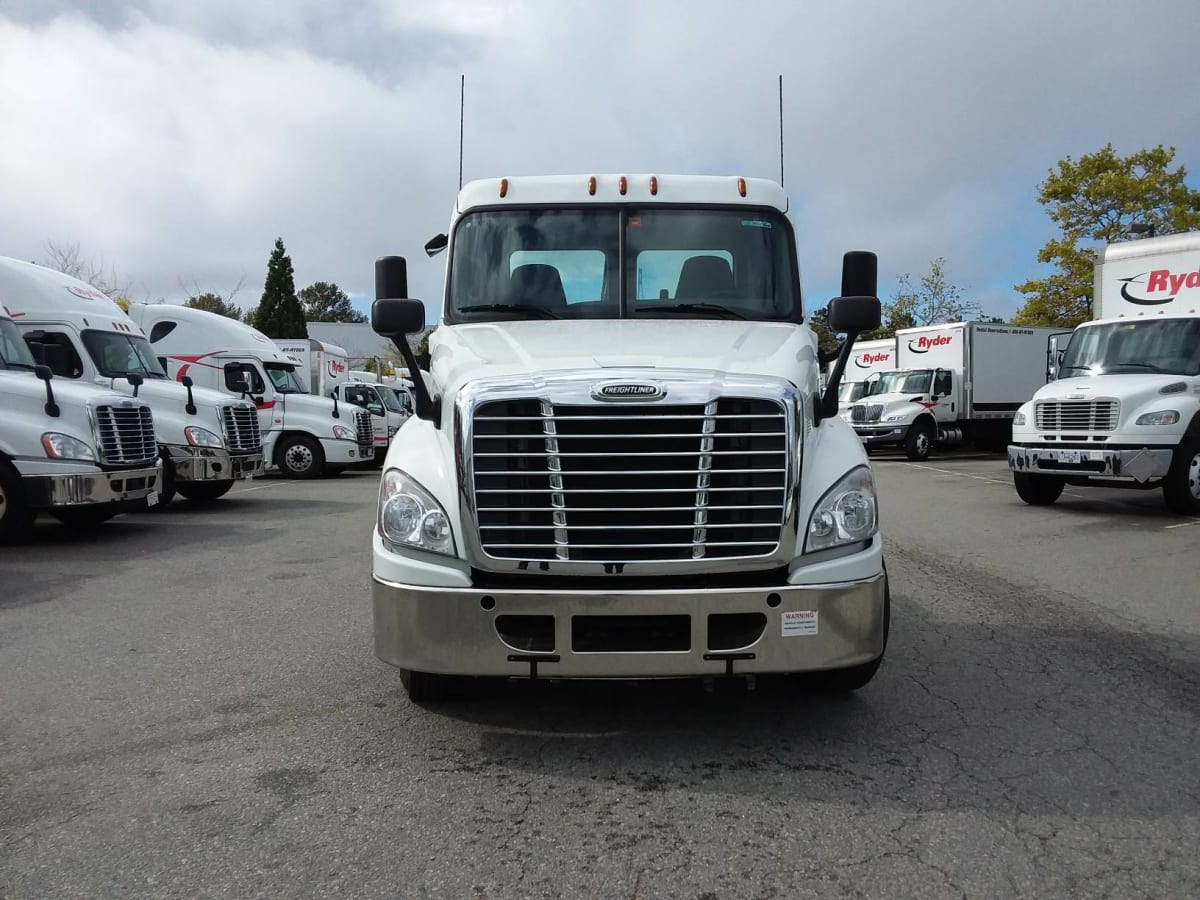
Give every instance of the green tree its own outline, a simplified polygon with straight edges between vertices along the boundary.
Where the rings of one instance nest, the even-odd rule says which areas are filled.
[[[822,359],[828,359],[835,355],[840,345],[838,337],[830,328],[828,322],[828,305],[815,310],[809,315],[809,325],[817,336],[819,354]]]
[[[194,296],[189,297],[184,306],[209,312],[224,316],[240,321],[242,317],[242,313],[239,307],[234,303],[213,292],[205,292]]]
[[[898,286],[891,301],[884,304],[883,315],[884,324],[875,337],[889,337],[901,329],[968,320],[982,315],[979,305],[964,299],[962,290],[947,279],[945,258],[939,257],[931,261],[929,270],[914,285],[911,274],[906,273],[898,276]]]
[[[1084,242],[1113,242],[1127,239],[1134,224],[1150,225],[1157,235],[1200,229],[1200,191],[1191,190],[1185,183],[1186,169],[1182,166],[1170,169],[1176,150],[1161,145],[1120,157],[1110,145],[1076,160],[1066,156],[1038,187],[1038,199],[1061,232],[1038,252],[1038,262],[1055,266],[1053,274],[1014,286],[1028,298],[1014,319],[1015,323],[1071,327],[1092,317],[1095,255],[1090,247],[1082,246]]]
[[[260,303],[251,316],[250,323],[269,337],[276,339],[288,339],[307,338],[308,334],[302,305],[295,292],[293,266],[281,238],[277,238],[269,259],[266,279]]]
[[[298,295],[303,307],[306,320],[310,322],[329,322],[362,323],[367,321],[366,316],[356,310],[352,305],[349,296],[335,284],[319,281],[301,290]]]

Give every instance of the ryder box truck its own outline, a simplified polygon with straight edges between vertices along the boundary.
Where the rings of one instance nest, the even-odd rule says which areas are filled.
[[[1067,342],[1056,367],[1057,379],[1040,389],[1017,414],[1008,458],[1017,492],[1028,504],[1041,505],[1055,503],[1066,485],[1161,489],[1168,508],[1181,514],[1200,515],[1200,232],[1108,244],[1097,258],[1093,304],[1095,320],[1079,325]]]

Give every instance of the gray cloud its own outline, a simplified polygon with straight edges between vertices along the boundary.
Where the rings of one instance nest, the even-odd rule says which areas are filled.
[[[140,3],[0,3],[0,115],[10,139],[0,143],[0,253],[40,259],[45,240],[76,241],[136,279],[143,293],[178,298],[180,277],[220,291],[247,277],[241,302],[255,303],[272,241],[281,234],[293,256],[300,285],[320,278],[369,295],[373,257],[390,251],[409,255],[413,292],[436,304],[444,259],[426,260],[419,247],[447,221],[457,183],[458,74],[467,73],[466,175],[472,177],[539,172],[734,172],[777,177],[776,74],[785,75],[787,175],[811,305],[835,292],[841,251],[859,246],[879,250],[885,289],[899,272],[922,272],[934,256],[946,256],[952,276],[997,312],[1012,312],[1012,284],[1036,273],[1034,255],[1051,227],[1033,198],[1036,184],[1059,158],[1113,143],[1123,152],[1160,142],[1178,147],[1178,160],[1195,170],[1200,152],[1200,97],[1188,72],[1199,11],[1192,0],[1139,4],[1102,2],[894,3],[605,3],[374,2],[347,13],[316,3]]]

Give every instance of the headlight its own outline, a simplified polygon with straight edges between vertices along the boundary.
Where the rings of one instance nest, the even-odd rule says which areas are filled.
[[[185,436],[190,446],[222,448],[224,445],[222,439],[214,433],[206,429],[196,426],[189,426],[184,429]]]
[[[57,433],[47,433],[42,436],[42,443],[47,456],[56,459],[72,459],[94,461],[96,457],[93,448],[85,442],[65,434]]]
[[[863,466],[853,470],[841,479],[818,503],[809,521],[805,549],[806,553],[822,550],[841,545],[866,541],[877,532],[877,501],[870,469]]]
[[[1012,425],[1017,426],[1025,426],[1027,421],[1025,413],[1018,411],[1014,416]]]
[[[1136,425],[1141,426],[1156,426],[1173,425],[1179,422],[1180,416],[1179,412],[1175,410],[1164,410],[1143,414],[1137,418]]]
[[[378,527],[384,539],[394,544],[447,555],[457,555],[448,517],[441,506],[426,489],[400,470],[388,469],[381,482],[378,515]]]
[[[356,432],[352,429],[343,425],[334,425],[332,429],[332,434],[335,439],[351,441],[356,440]]]

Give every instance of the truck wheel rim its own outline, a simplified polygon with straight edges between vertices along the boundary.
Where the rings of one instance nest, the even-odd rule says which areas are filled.
[[[923,431],[917,435],[916,446],[919,453],[924,454],[928,452],[930,445],[930,440],[927,432]]]
[[[1200,453],[1195,453],[1191,459],[1189,464],[1187,477],[1189,490],[1194,499],[1200,500]],[[0,491],[0,516],[2,516],[3,495]]]
[[[307,471],[313,465],[313,455],[310,449],[303,445],[294,445],[287,450],[285,457],[289,469],[297,473]]]
[[[3,521],[7,512],[7,497],[4,488],[0,485],[0,521]]]

